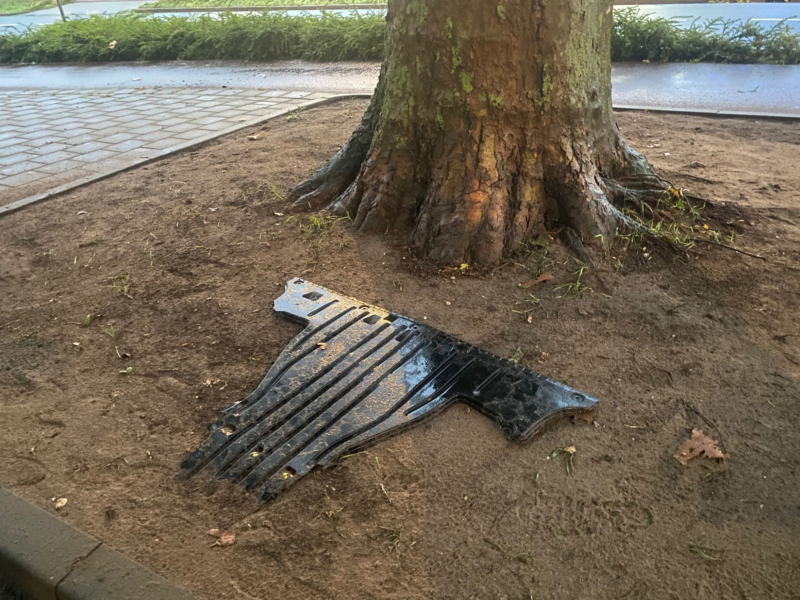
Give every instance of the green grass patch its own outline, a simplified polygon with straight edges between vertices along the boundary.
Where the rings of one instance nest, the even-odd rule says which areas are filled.
[[[283,12],[266,12],[258,15],[228,14],[159,17],[143,14],[121,14],[61,22],[0,37],[0,63],[34,62],[39,63],[156,60],[191,60],[232,59],[258,61],[301,59],[314,61],[381,60],[383,53],[385,19],[382,14],[368,15],[323,12],[321,16],[290,16]],[[665,19],[649,19],[637,8],[616,10],[612,40],[612,61],[754,63],[800,64],[800,35],[793,33],[784,22],[767,29],[756,23],[714,20],[682,29]]]
[[[229,7],[252,6],[292,6],[340,4],[385,4],[385,0],[159,0],[155,2],[149,2],[141,6],[144,8],[196,7]]]
[[[38,10],[51,8],[57,6],[56,0],[0,0],[0,15],[5,14],[11,15],[16,14],[22,14]],[[71,3],[75,0],[62,0],[62,5]]]

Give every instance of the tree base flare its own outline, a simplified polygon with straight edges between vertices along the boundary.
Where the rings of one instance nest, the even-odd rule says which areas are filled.
[[[443,264],[496,264],[517,252],[523,243],[547,231],[569,226],[584,243],[608,244],[619,230],[638,227],[621,210],[645,195],[640,189],[629,198],[625,180],[646,181],[651,190],[667,191],[669,185],[657,177],[645,159],[629,147],[616,127],[611,106],[610,63],[611,0],[557,2],[510,0],[499,6],[479,0],[440,0],[434,7],[423,0],[391,0],[387,17],[387,54],[372,102],[354,136],[327,164],[289,194],[296,210],[328,208],[351,217],[358,232],[405,234],[419,255]]]

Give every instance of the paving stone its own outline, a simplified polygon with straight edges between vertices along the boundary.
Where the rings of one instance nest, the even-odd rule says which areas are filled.
[[[7,177],[28,171],[42,166],[42,164],[33,161],[23,160],[12,165],[3,167],[0,167],[0,175]]]
[[[69,160],[75,158],[77,154],[67,151],[60,151],[45,155],[31,155],[31,160],[43,164],[53,164],[63,160]]]
[[[161,127],[157,125],[147,125],[139,127],[130,130],[130,132],[136,135],[151,133],[157,131],[161,130]]]
[[[76,169],[84,168],[84,163],[70,159],[64,159],[50,164],[33,163],[37,171],[48,174],[57,174]]]
[[[177,139],[173,137],[169,137],[158,141],[148,142],[146,147],[154,149],[161,150],[177,146],[186,142],[188,140],[182,139]]]
[[[0,149],[0,157],[11,156],[27,150],[28,146],[23,145],[19,144],[19,140],[17,140],[18,143],[14,145],[10,145]]]
[[[87,154],[94,151],[105,148],[108,144],[98,141],[92,141],[81,144],[70,146],[70,151],[77,154]]]
[[[118,153],[123,153],[140,147],[145,145],[147,143],[141,139],[133,139],[125,141],[112,145],[106,148],[107,151]],[[147,134],[150,135],[155,135],[153,134]]]
[[[146,142],[151,142],[161,140],[169,137],[174,135],[174,132],[160,130],[149,133],[136,136],[136,139],[145,141]]]
[[[103,138],[101,141],[105,143],[114,144],[127,141],[132,139],[135,135],[127,131],[122,131],[108,136]]]
[[[176,133],[174,137],[186,140],[190,140],[200,138],[208,135],[208,132],[200,129],[194,129],[184,132]]]
[[[8,166],[27,160],[32,159],[35,155],[29,152],[21,152],[13,154],[4,157],[0,157],[0,166]]]
[[[62,143],[38,143],[34,145],[30,151],[38,155],[45,155],[64,150],[70,148],[70,145]]]
[[[75,160],[78,160],[82,162],[92,162],[99,161],[114,155],[114,152],[107,150],[97,150],[87,154],[83,154],[75,157]]]
[[[2,178],[2,183],[12,187],[25,185],[36,181],[46,176],[46,174],[33,170],[28,170],[28,171],[7,177]]]
[[[182,124],[170,126],[165,128],[165,131],[167,131],[175,133],[179,132],[183,132],[196,129],[198,127],[193,123],[189,122],[185,122],[184,118]]]

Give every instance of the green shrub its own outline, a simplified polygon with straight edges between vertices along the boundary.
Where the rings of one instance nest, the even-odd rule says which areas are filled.
[[[181,17],[154,17],[150,15],[128,13],[55,23],[42,27],[0,36],[0,62],[94,62],[103,61],[232,59],[258,61],[301,59],[317,61],[380,60],[383,54],[385,18],[379,14],[323,12],[321,16],[290,16],[282,12],[266,12],[258,15],[227,13]],[[612,42],[612,61],[765,63],[800,64],[800,35],[793,33],[784,22],[767,29],[755,23],[717,19],[683,29],[663,18],[650,19],[636,8],[616,10]]]
[[[792,32],[788,25],[782,22],[767,29],[757,23],[717,18],[703,23],[696,21],[688,28],[681,28],[665,18],[651,18],[637,8],[615,9],[612,39],[612,60],[619,62],[631,61],[676,62],[759,63],[800,64],[800,35]]]
[[[345,15],[338,13],[325,13],[320,17],[293,17],[281,12],[271,12],[257,15],[241,15],[234,13],[180,17],[156,18],[148,15],[124,13],[56,23],[20,33],[0,36],[0,62],[34,62],[38,63],[154,60],[179,60],[234,59],[256,61],[267,61],[285,59],[304,59],[318,61],[376,60],[382,59],[385,19],[383,15]]]

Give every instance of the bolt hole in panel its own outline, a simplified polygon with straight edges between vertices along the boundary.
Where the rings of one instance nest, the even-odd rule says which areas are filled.
[[[599,401],[569,387],[482,350],[420,322],[338,294],[299,278],[287,282],[285,293],[274,301],[275,312],[306,327],[288,344],[257,388],[247,397],[226,409],[206,440],[182,461],[182,478],[199,474],[238,482],[266,501],[318,466],[327,466],[342,456],[398,432],[458,401],[467,404],[492,420],[512,441],[526,441],[557,417],[591,414]]]

